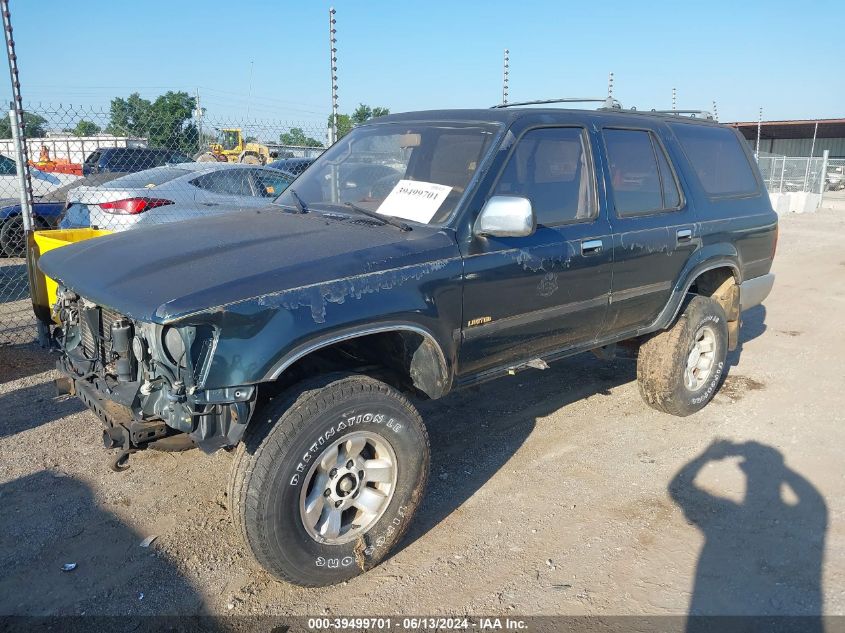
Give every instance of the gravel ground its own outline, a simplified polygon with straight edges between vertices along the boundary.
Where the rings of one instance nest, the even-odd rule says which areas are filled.
[[[744,314],[741,350],[731,355],[729,376],[713,403],[685,420],[656,413],[639,400],[633,361],[602,362],[589,355],[568,359],[545,371],[531,371],[420,406],[432,436],[432,481],[417,519],[398,550],[379,567],[340,587],[306,590],[280,583],[252,566],[232,527],[224,494],[230,456],[147,452],[133,457],[128,473],[109,472],[97,420],[74,399],[54,399],[49,357],[33,346],[0,347],[0,614],[388,614],[682,614],[690,612],[804,614],[845,614],[845,499],[843,383],[845,372],[845,213],[824,212],[783,218],[775,270],[779,280],[766,305]],[[146,549],[138,544],[153,534],[158,538]],[[78,565],[71,573],[60,569],[70,561]]]

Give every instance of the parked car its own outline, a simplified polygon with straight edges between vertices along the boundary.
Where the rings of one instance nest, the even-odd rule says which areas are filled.
[[[85,160],[82,167],[83,175],[109,172],[132,173],[164,165],[191,162],[190,158],[183,153],[175,150],[148,148],[128,148],[100,148],[91,153]]]
[[[826,175],[825,184],[825,191],[837,191],[845,188],[845,167],[841,166],[834,166],[836,167],[831,167]]]
[[[91,186],[100,185],[122,175],[118,173],[103,173],[77,179],[46,194],[33,204],[33,226],[35,230],[56,229],[65,209],[68,192],[80,186]],[[19,200],[13,199],[0,200],[0,254],[10,257],[23,257],[25,253],[25,240],[24,227]]]
[[[269,163],[267,166],[286,172],[294,176],[298,176],[303,172],[314,162],[315,158],[285,158]]]
[[[33,197],[37,200],[58,188],[78,180],[79,176],[67,174],[46,173],[30,165],[30,173]],[[0,155],[0,198],[18,198],[20,190],[15,160],[4,155]]]
[[[235,449],[227,501],[240,534],[257,561],[278,578],[312,587],[342,582],[378,564],[403,535],[423,499],[429,466],[428,434],[413,399],[438,399],[453,390],[530,369],[587,350],[609,359],[620,349],[636,354],[639,390],[647,406],[683,417],[704,408],[718,390],[727,369],[726,354],[738,346],[741,312],[762,303],[772,287],[778,222],[753,157],[738,131],[707,121],[644,112],[501,109],[399,113],[357,127],[331,147],[270,206],[192,224],[189,231],[159,225],[133,235],[113,235],[46,253],[39,266],[59,283],[57,345],[62,351],[60,388],[77,394],[101,419],[106,446],[119,448],[113,467],[123,468],[130,452],[185,441],[207,451]],[[399,176],[358,169],[376,151],[390,154],[405,167]],[[347,164],[359,174],[340,196]]]
[[[66,211],[60,223],[60,228],[94,227],[116,231],[143,226],[231,212],[235,210],[264,206],[271,199],[279,196],[292,181],[293,177],[266,167],[229,163],[189,163],[160,167],[122,176],[98,186],[80,186],[68,194]]]

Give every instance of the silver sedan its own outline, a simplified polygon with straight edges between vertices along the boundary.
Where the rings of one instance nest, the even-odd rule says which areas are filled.
[[[73,228],[92,227],[117,231],[149,225],[189,219],[259,207],[276,197],[292,182],[294,177],[276,169],[242,164],[216,163],[180,163],[151,169],[127,175],[96,186],[81,186],[69,192],[66,209],[59,228]]]

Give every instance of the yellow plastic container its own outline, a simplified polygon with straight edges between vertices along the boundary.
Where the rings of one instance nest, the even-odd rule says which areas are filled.
[[[48,251],[74,243],[111,234],[113,231],[85,228],[77,229],[34,231],[33,238],[36,244],[39,257]],[[48,306],[51,310],[56,301],[57,283],[53,279],[44,276]]]

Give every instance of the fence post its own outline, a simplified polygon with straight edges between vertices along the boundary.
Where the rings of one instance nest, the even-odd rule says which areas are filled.
[[[26,157],[22,150],[21,140],[15,111],[10,109],[9,114],[14,150],[15,154],[21,212],[25,233],[30,233],[32,226],[32,218],[26,184]]]
[[[782,166],[781,170],[780,179],[779,193],[783,193],[783,186],[785,171],[785,164],[786,156],[783,156],[781,162],[782,162]]]
[[[829,158],[829,150],[823,150],[821,175],[820,178],[819,193],[823,197],[824,195]]]

